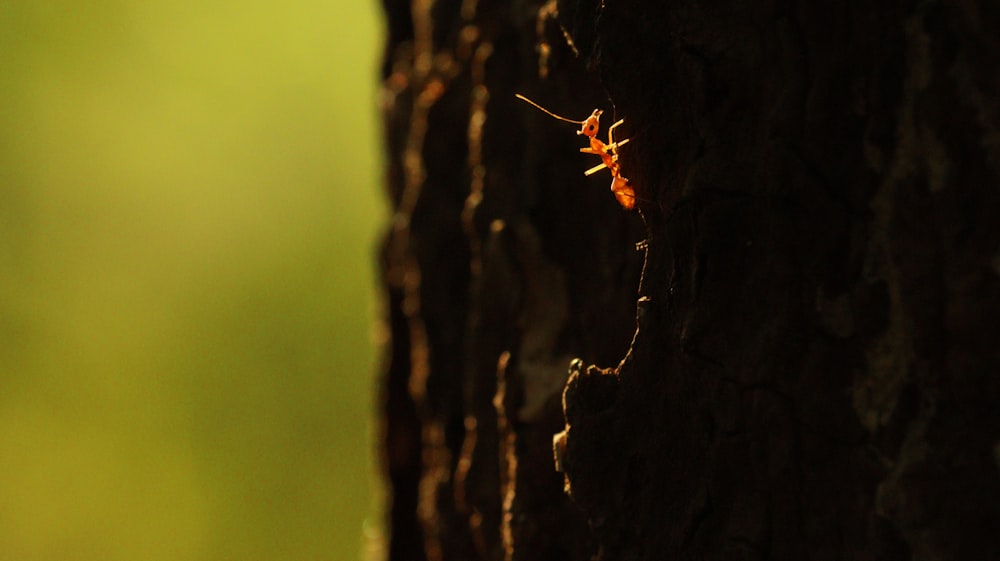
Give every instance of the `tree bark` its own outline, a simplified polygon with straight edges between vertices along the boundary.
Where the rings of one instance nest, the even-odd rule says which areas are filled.
[[[390,488],[388,557],[391,561],[732,559],[973,560],[1000,559],[1000,15],[995,1],[788,2],[623,0],[504,1],[500,0],[383,0],[388,23],[383,96],[389,192],[394,210],[381,255],[387,339],[381,380],[384,466]],[[603,108],[604,130],[617,119],[621,172],[636,192],[636,211],[616,204],[607,170],[585,178],[583,171],[599,163],[575,129],[514,98],[516,92],[575,120]]]

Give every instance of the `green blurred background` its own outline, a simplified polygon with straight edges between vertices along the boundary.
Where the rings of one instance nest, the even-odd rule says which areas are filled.
[[[0,560],[358,560],[365,517],[373,528],[375,483],[369,443],[372,396],[373,236],[381,211],[376,114],[376,65],[381,29],[377,3],[340,0],[272,2],[0,0]]]

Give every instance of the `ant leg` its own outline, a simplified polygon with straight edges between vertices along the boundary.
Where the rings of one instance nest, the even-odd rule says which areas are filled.
[[[613,136],[613,132],[615,128],[616,128],[624,122],[624,119],[620,119],[609,128],[608,133],[609,143],[607,144],[614,145]],[[625,143],[623,142],[618,145]]]
[[[597,151],[590,147],[584,147],[579,149],[581,153],[594,154],[599,155],[602,153],[598,151]]]
[[[605,165],[607,164],[602,163],[586,171],[585,170],[585,175],[588,176],[593,174],[609,166]]]
[[[615,150],[620,147],[626,144],[631,140],[629,139],[624,139],[613,144]]]
[[[620,119],[611,126],[608,131],[608,143],[607,147],[610,152],[616,152],[619,147],[629,142],[630,139],[626,139],[616,142],[614,140],[614,129],[624,123],[624,119]]]
[[[615,157],[617,157],[617,152],[618,148],[628,143],[631,139],[626,139],[621,141],[606,145],[606,153]]]

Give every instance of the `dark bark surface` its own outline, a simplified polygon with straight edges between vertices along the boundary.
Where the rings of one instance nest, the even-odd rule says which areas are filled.
[[[389,28],[383,95],[393,217],[382,252],[388,342],[382,377],[382,447],[390,490],[388,552],[390,561],[731,559],[1000,560],[1000,4],[990,1],[816,3],[798,0],[784,2],[383,0]],[[608,171],[583,176],[597,161],[573,126],[551,118],[513,97],[517,92],[576,120],[602,107],[605,127],[621,118],[621,169],[637,192],[636,212],[616,204]]]

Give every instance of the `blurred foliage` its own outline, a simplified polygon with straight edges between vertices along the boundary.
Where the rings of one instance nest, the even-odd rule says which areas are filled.
[[[368,439],[373,353],[370,340],[373,229],[380,213],[375,89],[379,26],[377,3],[148,0],[144,2],[15,0],[0,3],[0,560],[250,560],[357,559],[373,484]]]

